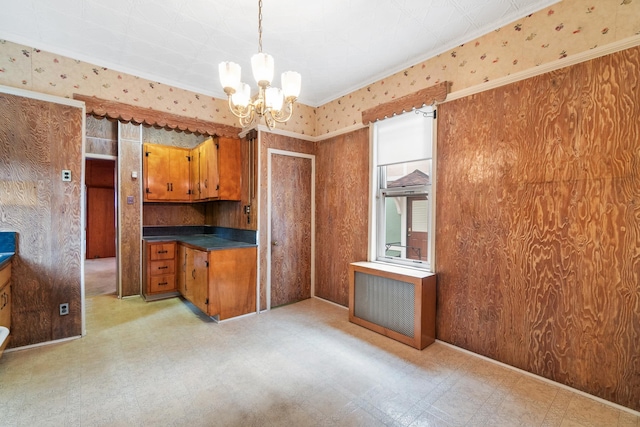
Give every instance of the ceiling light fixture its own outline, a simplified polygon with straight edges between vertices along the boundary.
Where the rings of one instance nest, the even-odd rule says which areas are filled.
[[[258,0],[258,10],[259,52],[251,57],[251,63],[253,75],[258,85],[258,93],[252,97],[250,85],[241,82],[241,67],[237,63],[229,62],[223,62],[219,64],[219,72],[221,85],[228,97],[229,107],[232,113],[238,118],[242,127],[246,128],[254,125],[263,117],[268,128],[273,129],[277,123],[284,123],[291,118],[293,111],[293,104],[299,95],[301,87],[301,75],[293,71],[287,71],[281,74],[282,89],[270,85],[274,74],[274,60],[272,56],[262,52],[262,0]]]

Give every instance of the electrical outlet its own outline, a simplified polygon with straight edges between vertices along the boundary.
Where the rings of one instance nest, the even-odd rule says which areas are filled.
[[[61,303],[59,307],[60,316],[68,315],[69,313],[69,303]]]
[[[62,170],[62,181],[67,182],[71,182],[71,171],[69,170]]]

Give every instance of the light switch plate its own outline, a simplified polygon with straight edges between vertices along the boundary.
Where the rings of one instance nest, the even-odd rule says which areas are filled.
[[[70,182],[71,180],[71,171],[69,170],[62,170],[62,181],[66,182]]]
[[[127,196],[127,204],[132,205],[130,204],[134,204],[134,196]]]

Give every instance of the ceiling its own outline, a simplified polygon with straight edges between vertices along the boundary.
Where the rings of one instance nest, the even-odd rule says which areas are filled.
[[[249,64],[250,56],[258,51],[258,0],[0,0],[0,38],[170,85],[217,97],[225,97],[218,79],[217,63],[225,60],[240,63],[244,81],[255,87]],[[263,0],[263,51],[274,55],[276,71],[275,85],[280,85],[279,73],[290,69],[302,74],[302,90],[299,101],[311,106],[319,106],[373,82],[480,36],[556,2],[551,0]]]

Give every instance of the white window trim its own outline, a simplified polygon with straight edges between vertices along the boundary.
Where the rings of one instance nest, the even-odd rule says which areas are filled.
[[[374,141],[375,137],[375,128],[372,122],[369,126],[369,204],[368,251],[368,261],[415,269],[422,271],[436,272],[437,255],[435,250],[436,246],[436,207],[437,199],[436,195],[437,181],[437,120],[434,119],[433,128],[432,166],[431,189],[429,196],[431,199],[431,214],[432,228],[433,232],[429,233],[428,245],[428,249],[431,255],[429,268],[417,265],[412,265],[396,262],[387,262],[378,259],[377,254],[378,243],[377,239],[378,227],[377,221],[378,215],[377,210],[378,184],[377,152]],[[434,107],[434,113],[438,109]]]

